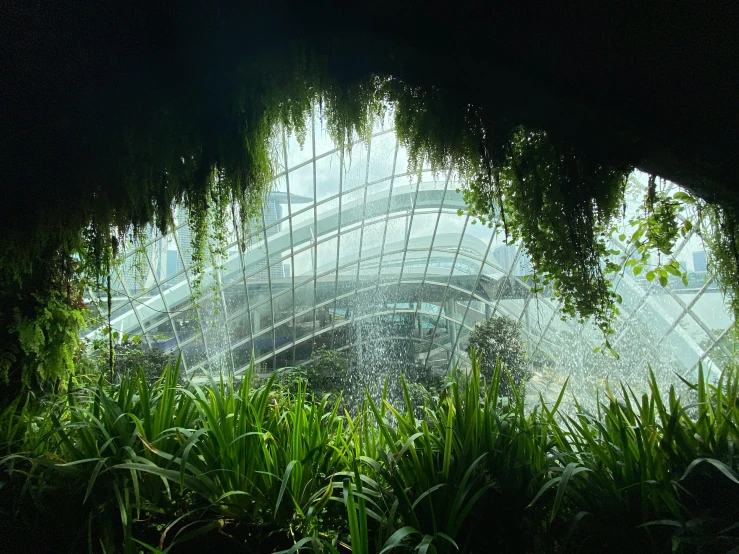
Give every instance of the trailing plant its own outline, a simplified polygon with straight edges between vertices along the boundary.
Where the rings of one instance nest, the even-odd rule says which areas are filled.
[[[84,319],[80,311],[61,299],[57,292],[44,300],[39,312],[33,317],[24,317],[17,309],[16,314],[17,322],[13,328],[17,332],[21,349],[29,359],[24,368],[23,380],[28,386],[36,377],[42,382],[65,382],[67,378],[74,370],[75,362],[79,355],[79,334],[84,323]]]
[[[49,252],[47,259],[37,264],[38,273],[24,280],[17,274],[13,266],[0,266],[0,283],[5,284],[0,300],[0,406],[4,406],[25,387],[37,390],[44,385],[65,384],[68,377],[74,370],[80,351],[80,332],[84,325],[82,291],[86,282],[83,277],[84,267],[84,250],[79,244],[62,252]]]
[[[407,83],[397,77],[337,71],[327,56],[297,42],[285,50],[265,52],[248,60],[198,60],[209,72],[194,72],[197,78],[164,101],[131,108],[95,140],[101,154],[95,159],[94,170],[64,174],[68,189],[57,201],[38,204],[32,225],[15,213],[0,250],[0,290],[11,291],[13,282],[24,283],[22,299],[8,291],[1,316],[5,318],[35,294],[45,295],[52,287],[33,278],[48,266],[57,271],[75,243],[85,252],[87,274],[97,283],[107,278],[114,257],[129,236],[140,236],[151,224],[162,233],[172,228],[174,205],[185,207],[192,230],[194,284],[197,291],[207,266],[222,263],[224,242],[232,230],[241,247],[274,174],[273,136],[282,128],[304,139],[307,119],[317,104],[329,133],[342,152],[350,150],[354,140],[368,137],[374,122],[391,112],[400,142],[408,148],[411,169],[419,172],[426,161],[436,170],[455,169],[467,183],[465,192],[470,214],[484,224],[500,222],[509,240],[521,239],[534,267],[534,291],[549,287],[560,300],[566,317],[592,318],[607,336],[618,308],[607,274],[618,269],[606,244],[609,225],[623,200],[624,183],[631,167],[610,164],[569,146],[567,142],[549,133],[482,110],[432,86]],[[675,204],[656,195],[649,200],[650,222],[642,236],[666,253],[674,236]],[[732,217],[716,207],[715,250],[736,242]],[[728,291],[736,274],[736,262],[717,254],[713,263]],[[5,370],[17,362],[18,343],[9,339],[0,353]],[[657,276],[680,272],[672,262],[660,266]]]
[[[734,211],[715,205],[707,204],[701,208],[701,213],[706,215],[702,222],[701,235],[707,247],[709,266],[718,278],[718,283],[724,295],[728,298],[735,320],[739,317],[739,219]]]
[[[534,270],[533,291],[538,292],[551,285],[554,296],[559,298],[564,317],[590,318],[607,335],[618,311],[615,305],[616,296],[605,274],[616,266],[608,260],[607,231],[622,202],[624,185],[631,168],[590,163],[577,152],[564,146],[545,133],[518,129],[507,146],[504,159],[483,158],[476,175],[467,184],[465,196],[470,216],[491,227],[502,226],[509,241],[522,240]]]
[[[618,271],[629,270],[636,277],[644,272],[647,281],[651,282],[657,279],[661,287],[667,286],[670,275],[679,278],[684,285],[688,286],[688,276],[674,256],[673,252],[678,239],[687,239],[693,230],[692,215],[701,215],[691,213],[690,207],[696,205],[696,199],[682,191],[677,191],[670,197],[665,190],[657,190],[656,177],[652,175],[649,179],[647,190],[643,201],[642,212],[628,222],[633,229],[632,235],[620,234],[618,238],[625,243],[625,251],[620,260],[621,266]]]

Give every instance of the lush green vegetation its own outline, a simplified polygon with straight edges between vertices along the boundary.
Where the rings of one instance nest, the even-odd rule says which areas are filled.
[[[483,377],[489,380],[493,377],[497,359],[503,363],[511,377],[511,381],[504,379],[500,384],[500,393],[508,397],[512,395],[511,383],[516,390],[531,377],[528,356],[525,344],[521,337],[521,324],[507,316],[497,315],[484,322],[476,325],[469,336],[466,350],[471,357],[474,349],[480,358],[480,372]]]
[[[725,552],[739,545],[739,455],[739,371],[729,368],[714,386],[701,380],[681,394],[673,387],[664,395],[651,378],[649,393],[639,397],[627,389],[605,393],[596,412],[558,413],[564,390],[555,405],[525,409],[521,391],[513,387],[511,402],[501,402],[501,382],[510,379],[498,363],[489,380],[480,377],[480,366],[474,356],[471,375],[457,373],[436,399],[428,399],[419,416],[404,382],[404,402],[397,404],[368,397],[355,415],[340,412],[341,399],[333,394],[315,398],[300,382],[292,393],[274,386],[274,378],[257,385],[250,371],[240,382],[226,377],[209,384],[180,386],[177,365],[168,368],[153,387],[141,370],[110,386],[103,378],[50,397],[18,399],[1,417],[3,543],[22,545],[25,551],[84,552],[180,552],[210,550],[242,552],[506,552]]]
[[[32,229],[21,223],[0,244],[0,380],[15,385],[8,395],[11,399],[22,384],[37,386],[66,380],[78,352],[77,335],[82,325],[80,291],[92,285],[100,289],[109,288],[110,270],[120,252],[134,248],[151,224],[163,232],[172,227],[172,205],[181,204],[189,210],[196,289],[203,271],[223,254],[227,223],[232,219],[241,247],[275,172],[270,140],[280,128],[305,138],[306,122],[317,104],[331,137],[345,156],[354,141],[368,136],[375,121],[392,115],[397,135],[409,153],[410,170],[419,171],[426,161],[435,169],[454,169],[463,181],[470,213],[486,225],[501,224],[510,240],[521,239],[533,265],[535,291],[550,285],[566,316],[593,320],[608,337],[618,310],[618,298],[607,276],[623,267],[609,258],[608,237],[622,207],[630,166],[609,164],[592,158],[542,129],[528,128],[471,106],[447,102],[434,87],[421,88],[379,75],[346,80],[334,77],[321,57],[298,45],[289,55],[236,68],[216,97],[204,102],[200,89],[148,116],[134,118],[110,140],[114,141],[92,180],[75,183],[74,210],[66,202],[44,204]],[[669,255],[679,235],[677,200],[658,195],[652,178],[641,226],[631,237],[638,255],[622,263],[645,264],[651,250]],[[705,232],[711,251],[711,267],[731,299],[737,298],[739,273],[736,225],[733,214],[720,206],[702,205],[708,218]],[[682,275],[678,264],[660,262],[647,275],[665,282],[669,274]]]

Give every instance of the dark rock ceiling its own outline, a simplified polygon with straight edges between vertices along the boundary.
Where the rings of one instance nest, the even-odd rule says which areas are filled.
[[[92,163],[100,153],[91,145],[130,110],[158,103],[204,71],[217,75],[220,66],[207,64],[214,59],[241,59],[288,47],[294,39],[304,40],[326,56],[333,71],[348,78],[365,73],[391,74],[409,83],[437,87],[445,101],[476,105],[515,121],[546,130],[605,161],[625,162],[682,184],[707,199],[739,207],[736,185],[739,136],[739,3],[730,1],[703,3],[552,3],[534,8],[517,3],[502,7],[491,1],[467,2],[374,1],[342,2],[331,0],[248,3],[227,1],[37,2],[10,0],[0,6],[0,161],[4,171],[0,184],[8,195],[64,195],[55,189],[54,174],[63,166]]]

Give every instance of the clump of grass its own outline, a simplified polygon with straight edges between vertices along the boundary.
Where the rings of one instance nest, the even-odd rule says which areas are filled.
[[[273,379],[256,385],[250,372],[238,383],[229,375],[204,385],[180,384],[178,365],[169,366],[152,387],[141,371],[112,386],[101,381],[54,398],[20,401],[0,418],[6,454],[0,461],[6,485],[0,495],[17,496],[12,514],[47,534],[60,552],[177,552],[185,544],[225,544],[245,551],[398,553],[405,552],[622,552],[637,548],[647,552],[727,551],[739,544],[739,460],[736,453],[739,425],[739,372],[729,368],[714,386],[702,378],[687,391],[696,401],[686,404],[673,386],[664,399],[652,374],[648,393],[639,396],[627,388],[605,392],[593,414],[575,401],[576,413],[559,413],[567,386],[551,407],[541,401],[532,412],[525,408],[522,394],[499,363],[488,383],[480,377],[478,360],[473,356],[471,373],[455,373],[436,399],[429,399],[419,412],[407,382],[401,382],[405,401],[398,405],[368,396],[355,414],[340,413],[340,396],[313,397],[301,383],[293,392],[275,388]],[[510,384],[511,398],[500,397],[502,380]],[[64,518],[50,517],[63,506]]]

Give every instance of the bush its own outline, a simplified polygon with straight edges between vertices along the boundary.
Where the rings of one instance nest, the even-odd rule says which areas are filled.
[[[509,373],[516,388],[531,377],[527,352],[524,344],[520,336],[521,329],[519,323],[505,316],[494,316],[484,323],[478,323],[470,334],[467,346],[467,352],[471,355],[472,349],[476,350],[480,366],[480,374],[489,381],[492,376],[497,361],[499,358]],[[500,395],[511,397],[512,393],[508,380],[504,378],[500,384]]]
[[[12,445],[14,451],[0,460],[0,523],[3,535],[32,550],[29,540],[54,547],[55,552],[97,551],[98,544],[109,552],[140,552],[141,542],[158,545],[174,554],[186,543],[194,551],[245,552],[307,551],[331,554],[350,552],[372,553],[451,552],[727,552],[739,546],[739,481],[739,370],[726,371],[716,386],[707,385],[702,374],[693,391],[699,405],[692,416],[673,387],[664,398],[651,374],[648,394],[639,397],[625,387],[618,395],[607,391],[596,413],[558,414],[564,389],[554,406],[540,405],[529,411],[515,389],[513,403],[499,399],[502,365],[496,364],[484,389],[476,361],[470,375],[455,373],[436,401],[425,404],[422,418],[415,412],[413,387],[400,380],[404,401],[367,398],[355,416],[341,415],[338,401],[311,401],[301,380],[296,380],[294,393],[284,394],[275,386],[276,375],[256,387],[249,371],[238,386],[227,376],[206,386],[177,387],[177,366],[166,370],[162,378],[150,385],[141,370],[110,387],[104,382],[40,401],[30,401],[0,415],[0,445]]]
[[[156,348],[151,348],[139,342],[126,341],[114,346],[113,378],[118,382],[124,377],[142,370],[147,381],[154,382],[160,377],[163,368],[176,361],[177,355],[171,352],[165,352]],[[84,352],[80,364],[86,373],[94,375],[105,375],[110,379],[109,360],[107,348],[89,350]]]

